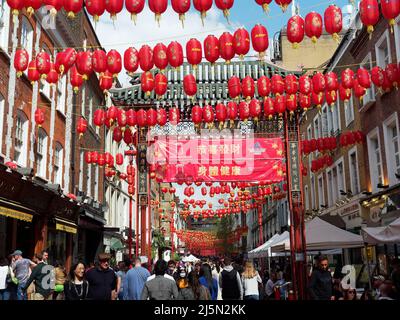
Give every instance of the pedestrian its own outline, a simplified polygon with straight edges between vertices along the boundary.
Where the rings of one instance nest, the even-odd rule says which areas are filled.
[[[176,262],[173,260],[169,260],[168,263],[168,268],[166,273],[174,278],[175,282],[177,280],[176,267]]]
[[[110,254],[106,253],[100,253],[98,256],[99,266],[91,269],[86,273],[86,278],[89,284],[88,299],[95,300],[116,300],[117,294],[117,277],[113,269],[111,269],[109,264],[110,260]]]
[[[168,269],[167,262],[161,259],[156,262],[154,270],[155,274],[155,278],[145,283],[143,291],[141,295],[141,300],[148,300],[146,299],[155,300],[176,300],[178,297],[178,289],[174,281],[165,277],[164,276]]]
[[[194,266],[194,270],[197,274],[199,276],[202,263],[200,262],[202,261],[197,261]]]
[[[86,300],[88,297],[89,285],[88,281],[84,278],[85,274],[85,266],[83,262],[79,262],[74,264],[71,269],[69,274],[68,281],[65,283],[64,288],[65,300],[73,301],[80,300]]]
[[[15,250],[12,255],[13,257],[12,269],[18,282],[17,285],[17,300],[27,300],[27,293],[21,289],[26,287],[25,286],[29,278],[31,268],[37,267],[35,263],[29,259],[22,257],[23,252],[19,250]]]
[[[400,259],[396,258],[397,259],[393,259],[391,263],[393,270],[391,274],[391,279],[395,288],[396,293],[395,291],[396,300],[400,300]]]
[[[10,268],[8,264],[8,260],[4,257],[0,257],[0,300],[9,300],[10,297],[8,289],[8,286],[11,281],[11,277]]]
[[[325,256],[320,256],[319,261],[319,267],[313,270],[309,286],[308,288],[311,300],[334,300],[333,291],[333,283],[331,274],[328,268],[328,258]]]
[[[67,275],[66,270],[63,264],[57,262],[55,268],[54,267],[55,279],[55,284],[53,296],[53,300],[63,300],[65,299],[64,292],[64,286],[66,279]],[[43,261],[46,265],[47,263]]]
[[[184,264],[182,263],[178,263],[177,270],[178,277],[176,281],[178,287],[179,292],[180,290],[188,287],[188,274]]]
[[[355,288],[351,288],[343,290],[343,297],[342,297],[337,300],[357,300],[357,293]]]
[[[49,254],[47,250],[42,250],[41,255],[42,253],[43,261],[45,264],[49,264],[48,263]]]
[[[199,279],[195,271],[193,271],[189,273],[188,278],[188,287],[180,291],[178,299],[181,300],[211,300],[211,296],[208,289],[204,286],[200,284]]]
[[[123,300],[140,300],[143,289],[145,284],[147,280],[150,276],[150,272],[146,268],[142,267],[140,258],[137,258],[134,260],[135,266],[127,272],[124,283],[124,293]]]
[[[124,290],[124,286],[125,278],[127,273],[128,267],[124,261],[120,261],[119,263],[118,261],[118,271],[116,272],[118,279],[117,291],[118,293],[118,300],[123,300],[124,295],[123,290]]]
[[[207,263],[205,263],[201,265],[201,267],[199,275],[199,280],[200,284],[206,287],[209,291],[211,296],[211,300],[217,300],[218,296],[218,281],[212,277],[211,266]]]
[[[43,261],[43,257],[41,253],[38,253],[34,255],[39,263],[34,267],[30,276],[26,282],[23,288],[20,288],[25,292],[31,284],[34,283],[35,292],[32,295],[32,300],[52,300],[53,287],[52,289],[51,284],[54,280],[54,267],[48,265]]]
[[[239,273],[233,268],[231,259],[227,256],[224,260],[224,266],[223,270],[220,275],[219,280],[219,285],[222,291],[222,300],[241,300],[243,296],[243,288],[241,283],[241,279]]]
[[[374,299],[375,300],[379,300],[380,294],[380,289],[379,289],[382,284],[385,280],[385,277],[382,275],[377,275],[373,277],[372,288],[372,295]]]
[[[371,291],[368,286],[368,284],[364,289],[364,291],[360,298],[360,300],[364,300],[362,301],[369,300],[373,300],[372,293],[371,295]]]
[[[269,300],[274,300],[275,297],[274,292],[275,288],[275,284],[277,280],[277,276],[276,272],[272,272],[269,279],[268,280],[265,287],[266,299]]]
[[[386,280],[379,286],[380,296],[378,300],[395,300],[394,297],[395,292],[394,291],[394,286],[393,282],[389,280]]]
[[[253,263],[249,261],[246,261],[244,271],[242,275],[242,282],[244,294],[244,300],[259,300],[259,284],[262,284],[262,280],[259,274],[255,269]]]

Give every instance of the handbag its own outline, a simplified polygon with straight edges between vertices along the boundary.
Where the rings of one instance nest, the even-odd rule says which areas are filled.
[[[6,282],[8,283],[12,283],[16,285],[18,285],[19,281],[15,276],[15,275],[11,267],[8,267],[8,272],[6,278]]]

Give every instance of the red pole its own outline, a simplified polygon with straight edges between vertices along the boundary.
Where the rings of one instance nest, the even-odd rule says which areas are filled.
[[[259,227],[259,245],[260,247],[263,243],[263,237],[262,220],[262,207],[260,206],[257,207],[258,211],[258,215]]]
[[[138,187],[139,183],[138,182],[138,178],[139,174],[136,174],[136,218],[135,237],[135,253],[136,257],[139,257],[139,202]],[[136,140],[135,142],[136,146],[136,150],[137,150],[139,137],[138,138],[139,133],[137,130],[136,136]],[[137,162],[137,156],[136,158],[136,164]]]
[[[171,237],[171,259],[173,259],[174,253],[174,216],[172,212],[171,225],[170,229]]]
[[[129,232],[128,236],[129,248],[129,259],[132,259],[132,207],[133,205],[132,196],[130,196],[129,213]]]

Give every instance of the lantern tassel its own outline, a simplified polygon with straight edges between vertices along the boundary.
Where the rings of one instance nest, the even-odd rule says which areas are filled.
[[[265,3],[264,3],[262,6],[263,9],[266,14],[268,15],[270,11],[269,4]]]
[[[292,44],[292,48],[294,49],[298,49],[300,45],[298,45],[300,44],[296,42]]]
[[[394,19],[390,19],[389,22],[391,32],[393,35],[394,29],[395,28],[393,28],[395,24],[395,20]]]
[[[316,44],[318,40],[319,39],[315,36],[314,35],[311,39],[312,43]]]
[[[75,19],[75,15],[74,12],[70,11],[69,13],[68,11],[67,18],[71,19]]]
[[[224,12],[224,16],[226,19],[229,25],[230,25],[229,17],[230,13],[228,9],[226,9],[222,12]]]
[[[179,20],[180,20],[182,24],[182,28],[186,27],[184,25],[185,18],[185,14],[180,14],[179,16]]]
[[[31,17],[33,15],[34,11],[33,6],[32,8],[31,6],[27,8],[27,12],[29,17]]]
[[[201,17],[203,28],[205,26],[204,21],[206,17],[207,14],[206,11],[202,11],[201,13]]]
[[[160,28],[160,24],[161,16],[160,14],[155,14],[155,20],[158,24],[159,29]]]
[[[374,31],[374,27],[373,25],[369,25],[367,28],[367,31],[369,35],[369,40],[373,39],[372,38],[372,34]]]
[[[137,14],[136,13],[132,13],[131,16],[131,21],[133,21],[135,26],[136,26],[137,20]]]
[[[338,33],[334,33],[332,36],[332,37],[339,45],[340,41],[340,37]]]

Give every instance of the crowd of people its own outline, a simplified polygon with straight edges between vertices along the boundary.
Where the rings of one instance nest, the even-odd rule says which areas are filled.
[[[104,253],[98,255],[98,264],[87,266],[81,262],[73,263],[68,275],[63,265],[52,266],[48,264],[48,252],[44,251],[35,255],[33,260],[23,258],[22,251],[16,250],[11,257],[11,261],[0,257],[0,300],[194,300],[273,300],[290,299],[292,292],[290,278],[285,271],[274,270],[269,275],[267,271],[261,275],[250,261],[239,263],[228,257],[216,260],[205,259],[194,263],[190,262],[157,260],[150,273],[148,265],[143,265],[140,259],[120,261],[114,269],[110,265],[110,254]],[[343,287],[342,283],[333,277],[328,266],[328,258],[319,256],[308,281],[309,298],[313,300],[351,300],[362,299],[391,300],[400,298],[400,264],[398,259],[392,262],[393,270],[390,279],[385,279],[382,275],[374,276],[371,290],[367,287],[361,297],[357,296],[356,288]]]

